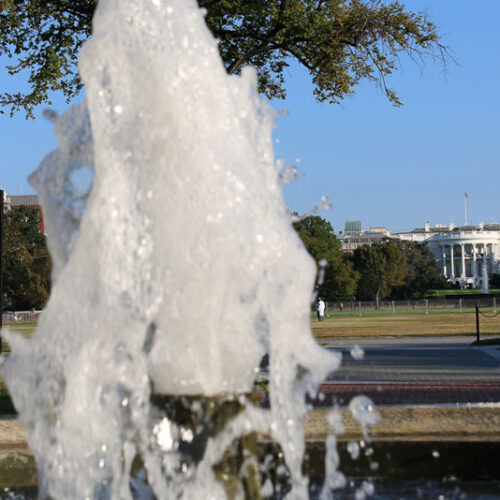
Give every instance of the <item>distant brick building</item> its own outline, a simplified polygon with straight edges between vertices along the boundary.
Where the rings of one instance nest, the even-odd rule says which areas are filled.
[[[15,208],[23,206],[29,206],[37,209],[40,215],[41,221],[39,227],[40,233],[46,234],[44,222],[44,218],[42,208],[39,202],[38,195],[10,195],[6,194],[5,206],[7,209],[11,208]]]

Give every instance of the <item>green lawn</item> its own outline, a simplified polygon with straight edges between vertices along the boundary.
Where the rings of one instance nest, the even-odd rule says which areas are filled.
[[[447,296],[462,296],[483,294],[483,291],[480,289],[467,289],[463,290],[455,289],[445,289],[443,290],[433,290],[428,293],[428,298],[441,298]],[[488,293],[493,295],[500,294],[500,289],[490,289]]]
[[[7,388],[1,376],[0,378],[0,415],[11,415],[16,413],[15,409],[13,405]],[[14,324],[3,324],[3,330],[14,330],[26,337],[31,337],[37,325],[36,323],[18,323]],[[10,347],[4,338],[2,338],[2,351],[7,353],[10,352]]]
[[[20,323],[10,324],[8,323],[3,325],[3,329],[8,330],[14,330],[20,333],[27,338],[31,337],[38,323],[32,322],[30,323]],[[2,352],[10,352],[10,348],[8,344],[4,338],[2,338]]]
[[[319,322],[313,313],[311,323],[314,336],[318,338],[332,337],[349,338],[356,338],[440,335],[476,335],[476,324],[475,309],[464,309],[462,313],[455,309],[430,309],[427,315],[423,309],[418,310],[398,311],[394,314],[390,311],[362,311],[361,316],[355,311],[337,312],[327,315],[324,322]],[[495,316],[492,309],[485,308],[480,310],[493,317],[480,316],[480,330],[481,336],[500,335],[500,315]]]

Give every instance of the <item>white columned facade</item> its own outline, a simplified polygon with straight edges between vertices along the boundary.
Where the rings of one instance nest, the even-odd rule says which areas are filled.
[[[469,226],[457,227],[453,224],[447,225],[438,225],[431,227],[419,228],[407,233],[399,233],[398,237],[403,240],[425,242],[433,253],[438,267],[442,275],[449,281],[463,288],[480,288],[483,280],[483,261],[485,264],[489,279],[494,273],[500,274],[500,223],[480,224],[476,226]],[[457,258],[460,250],[460,259]]]

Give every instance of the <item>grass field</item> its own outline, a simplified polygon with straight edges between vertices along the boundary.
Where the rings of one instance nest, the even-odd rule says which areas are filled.
[[[343,338],[416,336],[445,335],[467,335],[476,336],[476,318],[474,309],[464,309],[462,313],[455,310],[440,310],[431,310],[426,315],[424,310],[406,311],[398,311],[395,315],[387,311],[376,311],[362,312],[361,316],[357,313],[352,311],[333,313],[326,317],[324,322],[318,322],[314,314],[311,325],[314,336],[318,338],[332,337]],[[483,312],[490,317],[480,316],[480,333],[485,336],[500,335],[500,315],[496,315],[492,310],[484,309]]]
[[[3,329],[6,330],[12,329],[26,337],[31,337],[31,336],[36,328],[37,323],[20,323],[12,324],[6,323],[8,324],[3,325]],[[10,352],[10,347],[3,337],[2,340],[2,352]]]
[[[13,405],[7,388],[1,376],[0,378],[0,415],[11,415],[16,413],[15,409]],[[26,337],[31,337],[37,325],[36,323],[17,323],[15,324],[7,324],[3,325],[3,330],[7,330],[11,329],[20,333]],[[2,352],[10,353],[10,347],[2,336]]]
[[[463,290],[449,289],[445,289],[443,290],[433,290],[428,294],[428,298],[439,298],[447,296],[456,296],[458,297],[463,296],[483,294],[484,292],[480,289],[467,289]],[[500,289],[490,289],[488,293],[492,295],[496,295],[500,294]]]

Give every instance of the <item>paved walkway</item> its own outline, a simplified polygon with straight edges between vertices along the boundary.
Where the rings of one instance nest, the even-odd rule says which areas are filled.
[[[341,405],[347,405],[353,396],[363,394],[369,397],[378,405],[432,405],[439,404],[450,405],[461,404],[500,403],[500,346],[486,347],[473,347],[469,345],[474,340],[470,337],[429,337],[423,338],[364,340],[329,340],[321,343],[327,348],[342,352],[343,360],[340,370],[331,374],[320,388],[319,394],[314,403],[314,407],[329,406],[335,402]]]

